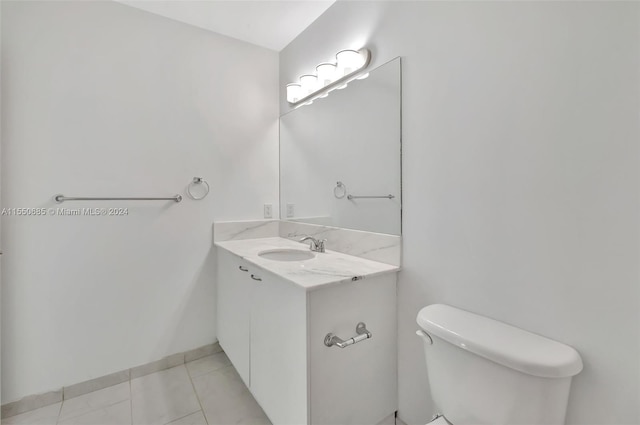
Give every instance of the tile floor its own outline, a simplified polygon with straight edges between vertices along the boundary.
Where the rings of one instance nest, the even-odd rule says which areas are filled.
[[[59,403],[1,420],[3,425],[221,425],[239,424],[250,425],[272,425],[263,411],[252,396],[231,364],[224,351],[186,364],[131,380],[127,382],[63,401]]]

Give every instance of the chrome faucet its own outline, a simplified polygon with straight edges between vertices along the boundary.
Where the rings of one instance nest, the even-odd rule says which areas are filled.
[[[314,252],[318,252],[323,253],[325,252],[325,248],[324,244],[326,241],[326,239],[321,239],[319,240],[314,238],[310,236],[306,236],[299,240],[301,241],[298,242],[304,242],[308,240],[310,240],[311,241],[310,246],[310,250]]]

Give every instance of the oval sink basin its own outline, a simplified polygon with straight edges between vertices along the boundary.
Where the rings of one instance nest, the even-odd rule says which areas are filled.
[[[313,252],[294,249],[276,249],[272,250],[268,250],[259,252],[258,255],[263,258],[276,261],[299,261],[308,260],[314,258],[315,254]]]

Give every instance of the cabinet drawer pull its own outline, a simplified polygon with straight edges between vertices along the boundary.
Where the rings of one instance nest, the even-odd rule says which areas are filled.
[[[262,279],[260,277],[253,274],[252,273],[251,278],[257,281],[262,281]]]
[[[366,328],[365,323],[361,322],[356,325],[356,333],[357,335],[346,340],[343,340],[337,336],[332,333],[328,333],[325,337],[324,344],[328,347],[336,346],[340,348],[345,348],[349,346],[363,341],[372,337],[372,334]]]
[[[248,268],[244,268],[243,266],[239,266],[239,270],[244,271],[242,272],[247,272],[248,270]]]

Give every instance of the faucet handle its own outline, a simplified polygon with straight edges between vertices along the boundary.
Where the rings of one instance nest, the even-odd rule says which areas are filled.
[[[318,239],[316,244],[318,252],[324,253],[325,251],[325,242],[328,240],[326,239],[320,239],[319,241]]]

